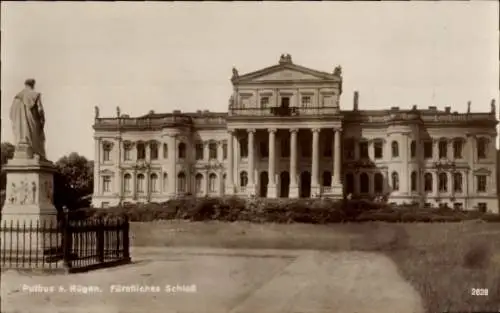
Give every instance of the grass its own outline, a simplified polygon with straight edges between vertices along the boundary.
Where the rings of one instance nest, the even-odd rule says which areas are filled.
[[[412,284],[421,295],[428,312],[460,311],[465,312],[485,310],[498,310],[500,306],[500,229],[497,224],[472,222],[427,224],[395,224],[379,223],[316,225],[302,224],[255,224],[240,222],[231,223],[209,222],[161,221],[150,223],[132,223],[131,230],[133,246],[196,246],[230,248],[310,249],[332,251],[347,251],[351,250],[377,252],[385,254],[397,264],[401,274]],[[488,296],[471,296],[471,288],[488,288]]]

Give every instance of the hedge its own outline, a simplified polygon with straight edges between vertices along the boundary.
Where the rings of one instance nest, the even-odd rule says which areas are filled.
[[[475,211],[457,211],[447,208],[434,209],[420,208],[415,205],[393,206],[361,200],[350,200],[336,201],[329,199],[272,199],[231,197],[207,198],[186,197],[171,200],[161,203],[134,204],[104,209],[96,209],[90,208],[72,212],[72,218],[77,219],[92,217],[104,217],[126,216],[132,221],[146,222],[160,220],[181,219],[195,221],[205,221],[212,220],[232,222],[237,221],[246,221],[256,223],[304,223],[317,224],[376,221],[409,223],[414,222],[457,222],[467,220],[481,220],[487,222],[500,222],[500,214],[482,213]]]

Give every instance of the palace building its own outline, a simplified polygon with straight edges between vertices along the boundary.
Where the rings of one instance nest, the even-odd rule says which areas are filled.
[[[446,205],[457,208],[486,210],[498,213],[497,184],[497,156],[495,144],[497,119],[494,101],[489,112],[470,112],[470,102],[466,113],[459,113],[448,107],[441,111],[434,107],[405,110],[395,107],[384,110],[364,110],[360,108],[358,92],[354,93],[353,110],[341,110],[342,72],[339,66],[331,72],[318,71],[292,63],[291,55],[282,55],[278,64],[242,75],[234,68],[231,80],[233,87],[227,112],[218,113],[209,111],[160,113],[153,112],[136,118],[121,114],[118,107],[116,117],[100,117],[97,106],[94,127],[95,157],[93,205],[99,207],[138,202],[162,202],[181,195],[212,196],[226,195],[294,198],[303,197],[364,197],[396,203],[418,203],[429,206]]]

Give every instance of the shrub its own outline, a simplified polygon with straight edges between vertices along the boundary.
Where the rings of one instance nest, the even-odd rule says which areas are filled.
[[[420,208],[413,204],[409,205],[394,206],[363,200],[350,200],[336,201],[328,198],[312,199],[274,199],[230,197],[212,197],[198,198],[189,196],[174,199],[161,203],[134,204],[104,209],[92,209],[78,210],[72,213],[72,219],[80,219],[92,216],[112,216],[127,215],[131,221],[149,221],[158,220],[181,219],[196,221],[212,220],[225,221],[246,221],[256,223],[270,222],[277,223],[304,223],[317,224],[351,222],[381,221],[390,223],[401,222],[407,223],[418,222],[455,222],[476,219],[491,222],[500,222],[500,214],[456,211],[443,207],[438,209]]]

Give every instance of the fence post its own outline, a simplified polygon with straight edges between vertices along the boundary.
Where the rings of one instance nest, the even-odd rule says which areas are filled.
[[[104,242],[104,229],[106,225],[106,221],[104,219],[100,218],[95,221],[95,226],[97,227],[96,231],[97,235],[97,250],[98,260],[100,263],[104,263],[104,249],[105,251]]]
[[[64,210],[61,221],[61,231],[63,238],[63,262],[66,269],[71,269],[72,265],[72,247],[73,245],[72,240],[72,236],[73,236],[71,227],[70,223],[69,212],[68,210]]]
[[[126,261],[130,260],[130,252],[129,247],[130,249],[129,232],[129,221],[128,216],[125,216],[124,218],[123,231],[123,242],[124,248],[123,246],[124,251],[124,255],[123,256]]]

